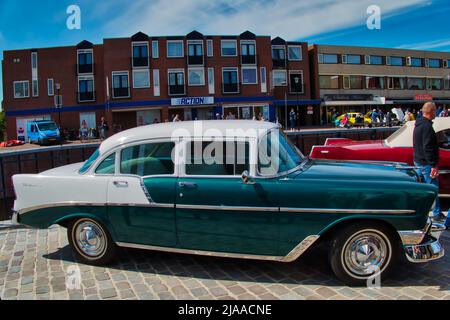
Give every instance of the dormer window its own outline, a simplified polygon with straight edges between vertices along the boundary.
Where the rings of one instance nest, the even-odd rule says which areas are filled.
[[[285,68],[286,66],[286,50],[285,46],[272,46],[272,56],[273,66],[276,68]]]
[[[256,63],[256,42],[254,41],[241,41],[241,64],[246,64],[255,65]]]
[[[193,40],[195,41],[190,40],[189,42],[188,40],[188,65],[202,65],[204,64],[203,57],[204,53],[203,52],[203,41],[201,40]]]
[[[78,74],[92,74],[94,69],[93,68],[93,52],[92,48],[87,50],[78,50],[77,54],[78,56]]]
[[[149,46],[148,42],[136,42],[132,44],[133,54],[132,61],[133,59],[132,64],[134,68],[139,67],[149,67]]]

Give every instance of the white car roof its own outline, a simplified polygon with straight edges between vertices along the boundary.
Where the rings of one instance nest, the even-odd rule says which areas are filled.
[[[205,121],[185,121],[155,124],[135,128],[123,131],[112,136],[104,141],[100,147],[100,153],[103,154],[109,150],[121,145],[144,140],[177,137],[206,137],[204,138],[218,137],[259,138],[269,130],[279,127],[275,123],[251,120],[209,120]]]
[[[413,133],[415,125],[415,121],[409,121],[401,128],[385,140],[386,145],[390,147],[413,147]],[[445,130],[450,129],[450,117],[440,117],[433,120],[433,127],[436,133]]]

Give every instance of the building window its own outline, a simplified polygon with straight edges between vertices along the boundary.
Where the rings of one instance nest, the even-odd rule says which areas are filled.
[[[339,76],[335,75],[320,75],[319,78],[320,89],[339,89]]]
[[[28,98],[29,96],[29,81],[15,81],[14,84],[14,98],[17,99],[24,98]]]
[[[323,64],[337,64],[338,62],[338,58],[337,54],[322,54],[322,59],[319,59],[319,61],[321,60]]]
[[[93,51],[91,50],[78,50],[78,72],[79,74],[88,73],[93,73]]]
[[[213,40],[209,39],[208,41],[207,39],[207,56],[209,57],[213,57]]]
[[[146,70],[133,70],[133,88],[137,89],[142,88],[150,88],[150,73],[148,69],[144,69]]]
[[[132,44],[133,56],[132,60],[133,62],[133,67],[147,67],[150,65],[149,64],[148,43],[146,42],[140,43],[134,43]]]
[[[170,70],[168,71],[169,81],[169,95],[185,95],[185,91],[184,70]]]
[[[201,86],[205,85],[205,79],[204,72],[204,68],[189,68],[188,71],[188,85],[191,86]]]
[[[262,93],[266,93],[267,91],[267,80],[266,69],[265,67],[261,67],[260,70],[261,91]]]
[[[272,46],[272,56],[273,66],[276,68],[285,68],[286,66],[286,51],[285,46]]]
[[[37,52],[32,52],[31,54],[32,74],[32,95],[33,97],[37,97],[39,95],[38,84],[38,59]]]
[[[37,69],[37,52],[33,52],[31,53],[32,69]]]
[[[363,89],[364,87],[364,77],[362,76],[343,76],[343,88],[346,89]]]
[[[431,68],[440,68],[441,66],[440,60],[438,59],[428,59],[428,67]]]
[[[342,55],[342,63],[349,64],[361,64],[361,56],[359,55]]]
[[[48,96],[54,96],[54,80],[52,79],[48,79],[47,83],[48,91]]]
[[[34,97],[38,97],[38,80],[32,80],[32,96]]]
[[[388,77],[388,89],[399,90],[404,90],[405,88],[405,78],[397,77]]]
[[[184,57],[184,53],[183,42],[182,40],[176,40],[170,41],[171,40],[167,41],[167,57],[172,58],[179,58]]]
[[[273,73],[273,85],[274,87],[279,86],[287,86],[287,72],[284,70],[274,70]]]
[[[159,71],[158,69],[154,69],[153,72],[154,94],[154,96],[160,96],[160,82]]]
[[[93,101],[95,100],[94,87],[94,80],[92,76],[90,77],[79,77],[78,82],[78,101],[81,102]]]
[[[208,88],[209,94],[214,94],[215,92],[215,85],[214,72],[214,68],[208,68]]]
[[[383,64],[383,60],[382,56],[372,55],[369,56],[369,61],[371,65],[381,65]]]
[[[202,65],[204,64],[203,57],[203,41],[188,41],[188,65]]]
[[[367,76],[366,79],[366,88],[369,89],[385,89],[385,78],[383,77],[373,77]]]
[[[423,78],[408,78],[407,81],[408,90],[424,90],[425,88],[425,82]]]
[[[242,84],[248,85],[249,84],[256,84],[258,83],[257,78],[257,69],[256,67],[250,68],[252,67],[246,67],[242,68]]]
[[[288,46],[288,60],[293,61],[301,61],[302,59],[302,47],[300,46]]]
[[[241,41],[241,64],[252,64],[252,65],[256,64],[256,42],[254,41]]]
[[[423,59],[419,58],[409,58],[409,65],[413,67],[423,67]]]
[[[389,56],[391,57],[387,57],[388,62],[389,61],[388,65],[395,66],[402,66],[404,65],[403,60],[403,58],[401,57]]]
[[[223,93],[237,93],[239,92],[239,88],[238,83],[239,83],[238,76],[238,68],[225,68],[222,70],[223,84]]]
[[[155,41],[152,41],[152,56],[154,59],[158,59],[159,57],[159,45],[157,40],[153,40]]]
[[[290,92],[293,93],[302,93],[304,92],[303,73],[302,71],[291,71],[289,72]]]
[[[113,72],[113,98],[126,98],[130,97],[129,84],[129,73],[127,72]]]
[[[427,78],[427,89],[430,90],[442,90],[442,80],[437,78]]]
[[[235,40],[221,40],[221,52],[222,56],[237,56],[237,41]]]
[[[446,78],[445,80],[444,78],[444,89],[446,90],[450,90],[450,78]]]

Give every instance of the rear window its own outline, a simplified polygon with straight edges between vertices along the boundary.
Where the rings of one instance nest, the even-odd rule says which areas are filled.
[[[99,149],[98,148],[84,164],[79,171],[80,174],[83,174],[89,170],[89,169],[92,165],[98,158],[100,154],[99,151]]]

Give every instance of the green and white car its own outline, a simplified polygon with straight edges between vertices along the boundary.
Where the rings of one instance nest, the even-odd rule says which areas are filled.
[[[236,258],[292,262],[313,246],[322,243],[328,247],[331,266],[339,279],[351,285],[360,285],[376,275],[386,276],[398,258],[404,255],[412,262],[425,262],[442,257],[445,253],[438,240],[444,226],[430,224],[428,213],[437,194],[437,187],[419,182],[414,169],[400,164],[381,163],[377,164],[307,159],[289,141],[277,125],[268,122],[218,120],[157,124],[124,131],[107,139],[86,163],[70,165],[35,174],[14,175],[13,180],[16,196],[13,219],[18,223],[37,228],[45,228],[57,224],[67,228],[68,240],[80,261],[91,264],[108,264],[118,252],[118,247],[124,247]]]

